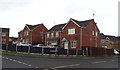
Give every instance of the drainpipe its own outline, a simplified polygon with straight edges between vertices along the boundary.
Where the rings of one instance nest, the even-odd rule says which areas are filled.
[[[80,43],[82,48],[82,26],[81,28],[81,34],[80,32],[81,36],[80,34],[81,38],[79,39],[81,39]]]
[[[0,49],[2,49],[2,29],[0,29]]]
[[[92,44],[91,39],[92,41],[91,34],[91,23],[90,25],[90,55],[92,55],[92,49],[91,42]]]
[[[61,35],[62,31],[60,31],[60,48],[62,46],[61,43]]]
[[[46,41],[47,33],[43,34],[45,35],[45,45],[47,45]]]
[[[31,45],[32,43],[32,30],[31,32]]]
[[[80,37],[81,40],[80,41],[80,47],[82,48],[82,27],[81,26]],[[84,54],[84,50],[82,49],[83,52],[83,56]]]

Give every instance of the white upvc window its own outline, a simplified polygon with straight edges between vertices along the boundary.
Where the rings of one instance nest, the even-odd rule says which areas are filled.
[[[71,41],[71,48],[76,48],[76,41],[72,40],[74,41]]]
[[[27,36],[28,35],[28,31],[25,31],[24,34],[24,36]]]
[[[2,39],[2,44],[6,44],[6,39]]]
[[[2,33],[2,36],[6,36],[6,33]]]
[[[47,33],[47,38],[49,38],[49,33]]]
[[[72,29],[68,29],[68,35],[75,34],[75,28],[70,28]]]
[[[53,38],[54,37],[52,32],[51,34],[51,38]]]
[[[28,31],[26,31],[26,35],[28,35]]]
[[[26,30],[24,33],[24,36],[26,36]]]
[[[29,40],[27,38],[26,40],[26,44],[29,44]]]
[[[98,32],[96,32],[96,36],[98,36]]]
[[[92,31],[92,35],[94,36],[94,31]]]
[[[59,32],[56,32],[56,37],[59,37]]]

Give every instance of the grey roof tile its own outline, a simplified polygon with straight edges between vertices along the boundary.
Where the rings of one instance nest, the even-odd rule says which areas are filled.
[[[38,26],[41,24],[33,25],[26,24],[30,30],[32,30]]]
[[[71,18],[71,20],[72,20],[80,26],[85,27],[90,23],[88,22],[94,20],[92,19],[83,21],[79,21]],[[57,31],[62,31],[62,28],[67,24],[65,23],[66,24],[61,24],[53,26],[49,31],[48,29],[48,32]]]
[[[66,25],[64,24],[61,24],[53,26],[49,31],[48,29],[48,32],[57,31],[62,31],[62,28]]]
[[[70,18],[80,26],[84,27],[88,27],[87,26],[89,23],[89,21],[94,21],[94,19],[86,20],[84,21],[80,21]]]

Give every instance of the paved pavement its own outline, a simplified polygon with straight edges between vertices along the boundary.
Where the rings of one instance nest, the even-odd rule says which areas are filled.
[[[42,56],[40,57],[22,56],[6,55],[2,55],[2,67],[5,68],[48,68],[52,69],[65,68],[118,68],[118,56],[101,57],[90,57],[88,58],[89,57],[83,58],[67,58],[63,57],[65,58],[59,57],[42,57]]]

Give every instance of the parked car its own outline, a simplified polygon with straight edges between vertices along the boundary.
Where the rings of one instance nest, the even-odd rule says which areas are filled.
[[[120,54],[118,50],[114,49],[114,53],[115,55],[119,55]]]
[[[22,42],[20,42],[15,45],[20,46],[31,46],[31,44],[27,44]]]
[[[47,47],[43,44],[36,44],[38,45],[33,45],[33,47]]]
[[[55,48],[59,46],[57,45],[51,45],[47,47],[51,48]]]

